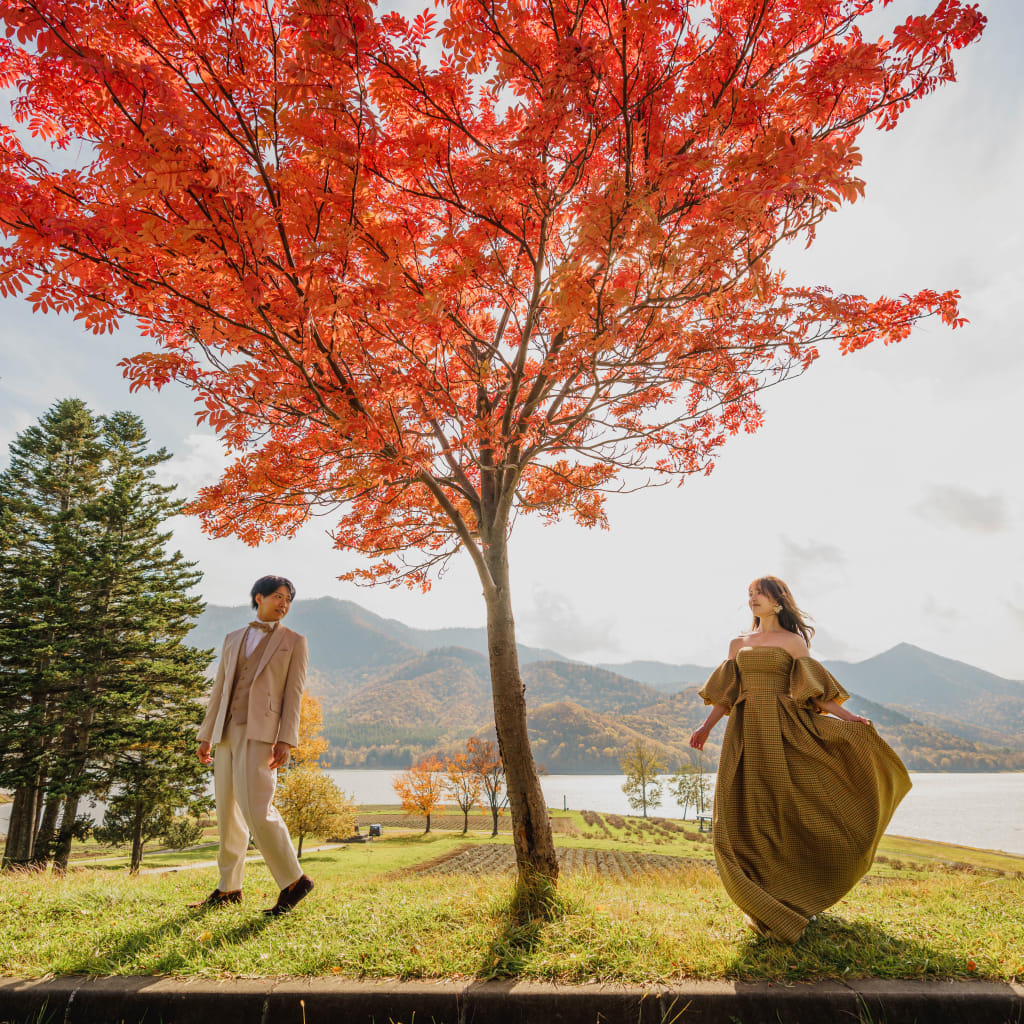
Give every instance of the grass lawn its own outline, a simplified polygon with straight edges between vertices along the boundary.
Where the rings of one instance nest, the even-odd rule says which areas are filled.
[[[261,862],[248,867],[244,904],[203,913],[186,910],[187,902],[202,898],[214,884],[213,869],[136,877],[85,861],[64,879],[27,875],[0,876],[0,973],[25,976],[52,974],[166,974],[199,976],[330,975],[359,978],[515,977],[563,982],[612,981],[639,983],[691,978],[800,979],[866,977],[977,977],[1002,980],[1024,977],[1024,880],[1018,874],[1024,859],[911,840],[888,839],[886,857],[848,897],[812,925],[797,946],[789,947],[751,936],[719,883],[706,837],[676,825],[603,816],[599,826],[570,811],[568,831],[557,834],[558,845],[663,854],[686,859],[670,874],[613,878],[586,872],[562,875],[559,908],[551,920],[514,926],[507,911],[513,887],[509,875],[458,873],[419,875],[417,868],[455,853],[492,843],[489,833],[386,834],[382,840],[304,854],[303,864],[318,888],[285,922],[263,918],[257,911],[273,902],[277,889]],[[194,859],[210,860],[212,850],[201,850]]]

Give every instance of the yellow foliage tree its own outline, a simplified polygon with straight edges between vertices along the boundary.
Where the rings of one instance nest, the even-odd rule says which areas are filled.
[[[323,715],[320,701],[307,691],[304,691],[301,698],[299,732],[299,743],[291,752],[291,760],[297,765],[313,764],[318,766],[320,757],[328,747],[328,741],[321,735],[323,724]]]
[[[344,839],[355,831],[356,806],[317,765],[301,764],[288,770],[278,788],[275,803],[293,836],[298,837],[298,854],[301,858],[303,841],[307,836]]]
[[[620,765],[627,779],[621,789],[627,796],[630,806],[636,810],[642,810],[643,816],[647,817],[648,808],[660,806],[662,798],[662,784],[658,776],[666,771],[667,766],[662,752],[638,741],[634,743],[630,751],[621,758]]]
[[[324,838],[346,838],[355,831],[356,805],[321,769],[318,760],[329,744],[321,735],[323,717],[319,699],[304,691],[301,702],[298,745],[291,752],[291,766],[284,773],[276,792],[275,803],[292,834],[298,838],[298,854],[301,858],[303,841],[308,836]]]

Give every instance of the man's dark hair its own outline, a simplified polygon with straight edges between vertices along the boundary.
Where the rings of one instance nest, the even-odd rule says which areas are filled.
[[[296,592],[294,585],[290,580],[284,577],[275,575],[267,575],[257,580],[251,590],[251,606],[253,610],[257,609],[256,595],[267,597],[283,586],[289,590],[290,600],[294,600]]]

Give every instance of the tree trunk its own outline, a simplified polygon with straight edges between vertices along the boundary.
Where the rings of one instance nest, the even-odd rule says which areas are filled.
[[[297,858],[301,858],[302,854],[303,838],[305,837],[300,833],[298,837]]]
[[[133,824],[132,849],[131,853],[130,874],[137,874],[141,866],[143,855],[143,841],[142,837],[143,827],[146,812],[144,806],[137,805],[135,820]]]
[[[65,874],[69,862],[73,833],[80,797],[75,795],[65,798],[63,813],[54,852],[54,871],[59,874]]]
[[[520,675],[509,581],[507,550],[503,529],[494,527],[491,545],[485,548],[484,556],[490,573],[491,586],[485,586],[488,643],[496,733],[505,774],[518,872],[517,905],[528,914],[543,913],[549,904],[558,873],[558,863],[545,801],[528,736],[525,688]]]
[[[468,832],[468,809],[464,809],[464,822],[463,835],[466,835]]]
[[[81,795],[78,788],[84,775],[88,758],[88,750],[95,713],[94,709],[90,708],[82,715],[82,720],[74,732],[75,767],[70,771],[66,784],[69,791],[64,800],[64,811],[54,847],[54,870],[62,874],[66,871],[70,855],[73,831]],[[90,689],[96,690],[96,683],[94,678],[88,685]]]
[[[426,817],[426,821],[425,834],[429,833],[431,829],[431,815],[427,813]]]
[[[35,837],[32,862],[38,868],[45,868],[51,857],[61,803],[61,798],[54,796],[50,796],[46,800],[41,820]]]
[[[492,815],[493,825],[492,838],[497,837],[499,830],[499,814],[497,806],[492,805],[491,809]]]
[[[2,864],[3,870],[28,867],[33,859],[36,820],[41,793],[36,785],[28,785],[15,789]]]

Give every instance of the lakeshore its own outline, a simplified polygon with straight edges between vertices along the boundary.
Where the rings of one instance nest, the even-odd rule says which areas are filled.
[[[910,773],[914,786],[897,811],[887,832],[895,835],[1006,852],[1024,856],[1024,773]],[[621,788],[624,775],[542,775],[541,784],[549,807],[554,809],[587,810],[626,815],[633,813]],[[330,769],[326,773],[359,804],[393,804],[396,800],[391,780],[398,772],[387,770]],[[666,792],[664,802],[651,813],[672,818],[682,817],[681,809]],[[691,806],[689,816],[695,816]]]
[[[993,850],[1024,856],[1024,773],[911,773],[914,787],[898,809],[888,830],[889,834],[968,847]],[[624,776],[599,774],[583,775],[543,775],[540,780],[550,809],[590,810],[625,815],[633,814],[621,789]],[[326,773],[359,805],[389,805],[397,802],[392,782],[397,770],[327,769]],[[651,813],[672,818],[682,817],[681,809],[666,793],[666,800]],[[11,806],[0,801],[0,836],[5,834]],[[102,812],[99,806],[90,811],[97,820]]]

